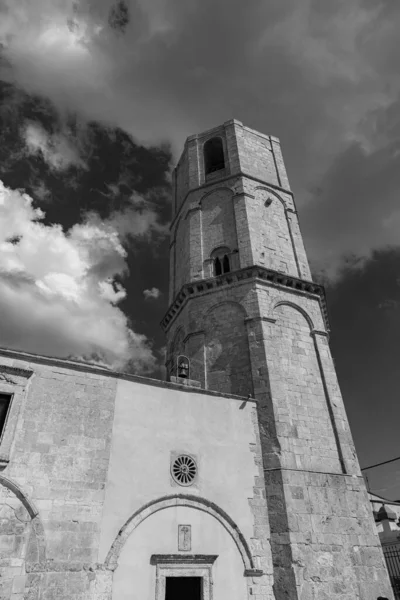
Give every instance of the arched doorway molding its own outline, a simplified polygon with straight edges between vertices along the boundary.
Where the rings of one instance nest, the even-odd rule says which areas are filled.
[[[233,520],[219,507],[216,504],[198,496],[184,495],[172,495],[157,499],[143,506],[130,517],[123,526],[116,537],[105,560],[105,566],[114,571],[118,565],[119,557],[123,547],[128,538],[140,523],[158,511],[177,506],[183,506],[188,507],[208,513],[221,523],[222,526],[226,529],[233,539],[241,555],[245,570],[246,575],[254,574],[259,574],[255,568],[253,558],[249,547],[243,535]]]

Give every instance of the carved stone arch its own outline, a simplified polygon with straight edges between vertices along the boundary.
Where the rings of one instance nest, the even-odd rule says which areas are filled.
[[[282,197],[274,190],[266,186],[257,186],[254,191],[265,191],[272,195],[278,200],[279,200],[285,210],[288,210],[286,203]]]
[[[221,254],[226,253],[230,254],[231,253],[231,249],[227,246],[223,245],[219,245],[214,248],[213,249],[210,254],[210,258],[215,258],[213,257],[217,256],[220,252]]]
[[[199,201],[200,206],[201,205],[204,199],[216,192],[221,191],[227,191],[231,193],[232,197],[234,196],[234,191],[230,186],[224,185],[225,186],[220,186],[214,187],[203,194]]]
[[[244,565],[245,571],[255,570],[254,561],[249,546],[244,536],[236,524],[229,516],[226,512],[214,503],[198,496],[177,494],[177,495],[166,496],[152,501],[143,506],[130,517],[122,527],[118,533],[109,551],[105,561],[105,566],[114,571],[118,565],[118,560],[124,545],[131,534],[140,523],[158,511],[179,506],[184,506],[205,512],[212,516],[225,528],[232,538],[241,556]]]
[[[0,474],[0,506],[7,507],[15,512],[15,516],[18,521],[18,528],[24,522],[27,529],[23,532],[18,532],[17,538],[22,541],[25,537],[24,545],[18,551],[23,553],[14,558],[22,559],[25,565],[40,563],[46,560],[46,548],[44,530],[42,522],[40,518],[38,510],[34,504],[14,481]],[[22,510],[23,514],[17,514]],[[3,557],[5,561],[7,557]],[[25,514],[26,518],[22,515]]]
[[[0,484],[15,494],[15,495],[21,502],[26,509],[32,520],[39,515],[38,510],[32,501],[27,498],[27,497],[18,485],[13,481],[9,479],[0,473]]]
[[[279,301],[275,303],[270,314],[273,315],[274,312],[277,307],[282,306],[287,306],[292,308],[300,313],[305,319],[311,331],[315,330],[314,329],[314,324],[310,316],[307,311],[297,304],[289,301],[284,300],[286,301]]]
[[[229,300],[224,300],[222,301],[214,304],[207,309],[203,314],[202,321],[202,325],[204,329],[207,324],[207,319],[210,313],[216,309],[224,305],[232,305],[238,308],[242,311],[243,315],[243,319],[246,319],[248,317],[247,312],[243,305],[238,302]]]

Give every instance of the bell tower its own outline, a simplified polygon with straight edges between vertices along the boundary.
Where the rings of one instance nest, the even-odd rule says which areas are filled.
[[[329,327],[323,286],[313,283],[299,227],[297,212],[284,165],[279,140],[248,128],[235,119],[218,127],[188,138],[173,176],[173,219],[171,227],[169,308],[162,322],[167,338],[167,376],[179,382],[223,393],[255,398],[257,402],[257,428],[260,446],[259,460],[263,467],[271,538],[276,599],[356,598],[374,600],[380,595],[392,597],[384,560],[355,451],[328,343]],[[178,369],[178,356],[190,363],[190,379],[185,379],[186,370]]]
[[[176,357],[180,354],[188,355],[191,365],[191,378],[207,389],[247,396],[254,393],[257,383],[252,375],[249,338],[251,328],[249,319],[273,317],[267,314],[277,289],[286,290],[280,299],[292,300],[300,294],[303,300],[310,296],[325,314],[324,292],[321,287],[312,283],[308,263],[299,228],[297,215],[284,164],[278,139],[249,129],[235,119],[219,127],[188,138],[183,153],[175,170],[173,182],[173,220],[171,232],[169,310],[162,323],[168,338],[167,372],[176,376]],[[256,368],[256,379],[261,367]]]

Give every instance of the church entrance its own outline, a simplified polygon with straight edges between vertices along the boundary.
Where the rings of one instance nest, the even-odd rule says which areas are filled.
[[[202,600],[202,577],[166,577],[166,589],[165,600]]]

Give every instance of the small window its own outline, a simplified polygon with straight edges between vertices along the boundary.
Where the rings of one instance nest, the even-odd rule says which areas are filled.
[[[225,164],[223,146],[222,139],[218,137],[208,140],[204,145],[204,152],[205,170],[205,174],[208,175],[217,171],[223,170],[225,168]]]
[[[11,400],[11,396],[10,394],[6,394],[2,393],[4,394],[0,394],[0,437],[1,437],[4,431],[6,421],[10,405]]]

